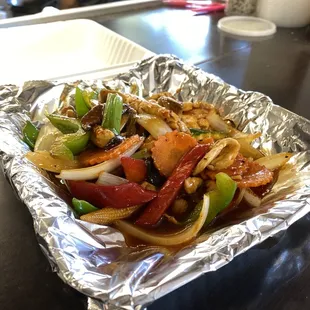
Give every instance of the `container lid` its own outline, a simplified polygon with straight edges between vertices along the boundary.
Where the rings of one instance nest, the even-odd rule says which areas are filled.
[[[1,65],[0,84],[19,84],[26,80],[60,80],[79,75],[87,76],[92,75],[107,74],[110,75],[122,72],[124,68],[130,66],[144,58],[153,55],[150,51],[125,38],[92,20],[82,19],[71,20],[16,27],[4,28],[0,29],[1,46],[0,55],[2,61]]]
[[[273,35],[276,31],[276,25],[273,23],[267,20],[259,18],[246,16],[232,16],[228,17],[225,17],[219,20],[218,24],[218,28],[223,31],[235,35],[242,36],[259,37]]]

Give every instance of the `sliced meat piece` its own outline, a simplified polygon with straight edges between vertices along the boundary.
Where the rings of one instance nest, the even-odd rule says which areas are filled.
[[[91,130],[93,126],[102,124],[104,106],[101,104],[99,104],[91,109],[89,112],[84,115],[81,119],[82,128],[87,131]]]

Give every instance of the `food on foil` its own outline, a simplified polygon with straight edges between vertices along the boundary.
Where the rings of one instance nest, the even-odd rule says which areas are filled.
[[[83,221],[104,225],[113,225],[124,233],[130,239],[134,238],[139,239],[141,243],[165,246],[177,246],[191,241],[201,233],[216,224],[217,220],[238,209],[259,207],[263,196],[269,191],[276,182],[278,173],[292,156],[289,152],[268,156],[252,146],[252,142],[259,137],[261,133],[249,134],[241,132],[221,116],[218,110],[211,104],[204,102],[180,102],[171,93],[160,93],[147,98],[142,98],[142,92],[135,90],[136,95],[106,88],[89,92],[76,87],[75,105],[68,105],[64,98],[59,109],[50,114],[46,114],[46,123],[38,129],[32,122],[27,122],[23,130],[23,140],[33,150],[25,156],[36,166],[54,174],[65,183],[72,196],[72,206],[77,216]]]

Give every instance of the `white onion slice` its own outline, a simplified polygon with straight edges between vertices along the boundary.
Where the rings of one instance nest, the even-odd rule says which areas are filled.
[[[246,189],[244,193],[243,198],[249,205],[256,208],[260,206],[262,201],[262,199],[257,196],[251,189]]]
[[[235,207],[239,205],[243,198],[246,190],[245,188],[241,188],[243,189],[239,189],[239,193],[237,198],[235,202]]]
[[[142,126],[144,128],[156,139],[160,136],[164,135],[169,132],[172,132],[172,130],[165,121],[160,118],[159,117],[147,114],[139,114],[137,118],[137,120],[138,124]]]
[[[179,232],[172,234],[158,234],[149,232],[134,225],[125,221],[119,220],[114,223],[116,227],[120,229],[124,233],[128,234],[137,238],[150,244],[164,246],[174,246],[182,244],[190,241],[195,238],[203,226],[205,222],[208,215],[210,200],[210,198],[208,194],[204,195],[203,204],[198,219],[192,224],[183,230]]]
[[[233,135],[233,138],[239,141],[239,140],[243,140],[246,143],[251,144],[254,140],[258,139],[261,135],[260,131],[254,134],[249,134],[241,132],[237,132],[237,133]]]
[[[128,183],[128,180],[124,178],[122,178],[104,171],[100,173],[97,181],[96,184],[101,185],[119,185],[123,184]]]
[[[40,130],[36,141],[35,144],[34,150],[35,152],[40,151],[50,151],[52,144],[55,142],[56,138],[63,135],[60,131],[49,122],[48,123],[42,126]]]
[[[214,130],[222,132],[227,134],[228,132],[229,134],[232,128],[218,115],[214,109],[207,114],[206,118],[210,125]]]
[[[255,148],[244,139],[234,138],[239,142],[240,146],[240,153],[244,156],[248,158],[250,157],[254,159],[258,159],[262,157],[263,155],[259,150]]]
[[[97,165],[85,168],[74,169],[66,170],[62,170],[56,177],[67,180],[92,180],[97,178],[103,171],[108,172],[112,171],[121,165],[121,157],[129,157],[135,153],[138,148],[143,144],[144,138],[140,138],[140,142],[139,142],[127,150],[122,154],[118,157],[104,162]]]
[[[265,166],[266,168],[272,171],[273,171],[280,168],[286,164],[292,156],[294,154],[288,153],[280,153],[276,154],[260,158],[255,161],[261,165]]]

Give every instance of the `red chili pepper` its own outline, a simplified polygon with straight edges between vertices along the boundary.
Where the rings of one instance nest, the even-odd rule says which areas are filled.
[[[146,165],[144,161],[140,159],[136,159],[129,157],[121,157],[121,163],[124,169],[125,175],[126,175],[126,179],[130,181],[130,182],[134,182],[139,183],[145,180],[147,174],[147,170]]]
[[[180,191],[185,180],[187,178],[190,176],[192,171],[197,164],[206,153],[211,145],[208,144],[204,144],[200,145],[196,145],[194,148],[184,155],[171,175],[158,193],[157,197],[151,202],[149,204],[145,210],[135,223],[135,224],[145,226],[152,226],[156,224],[160,219],[164,213],[172,203],[175,199]]]
[[[99,208],[109,207],[112,208],[124,208],[142,204],[149,202],[157,196],[156,192],[147,190],[142,187],[138,184],[134,183],[128,183],[115,186],[106,186],[88,182],[84,181],[74,181],[66,181],[70,189],[71,195],[78,199],[84,200],[90,203]]]

